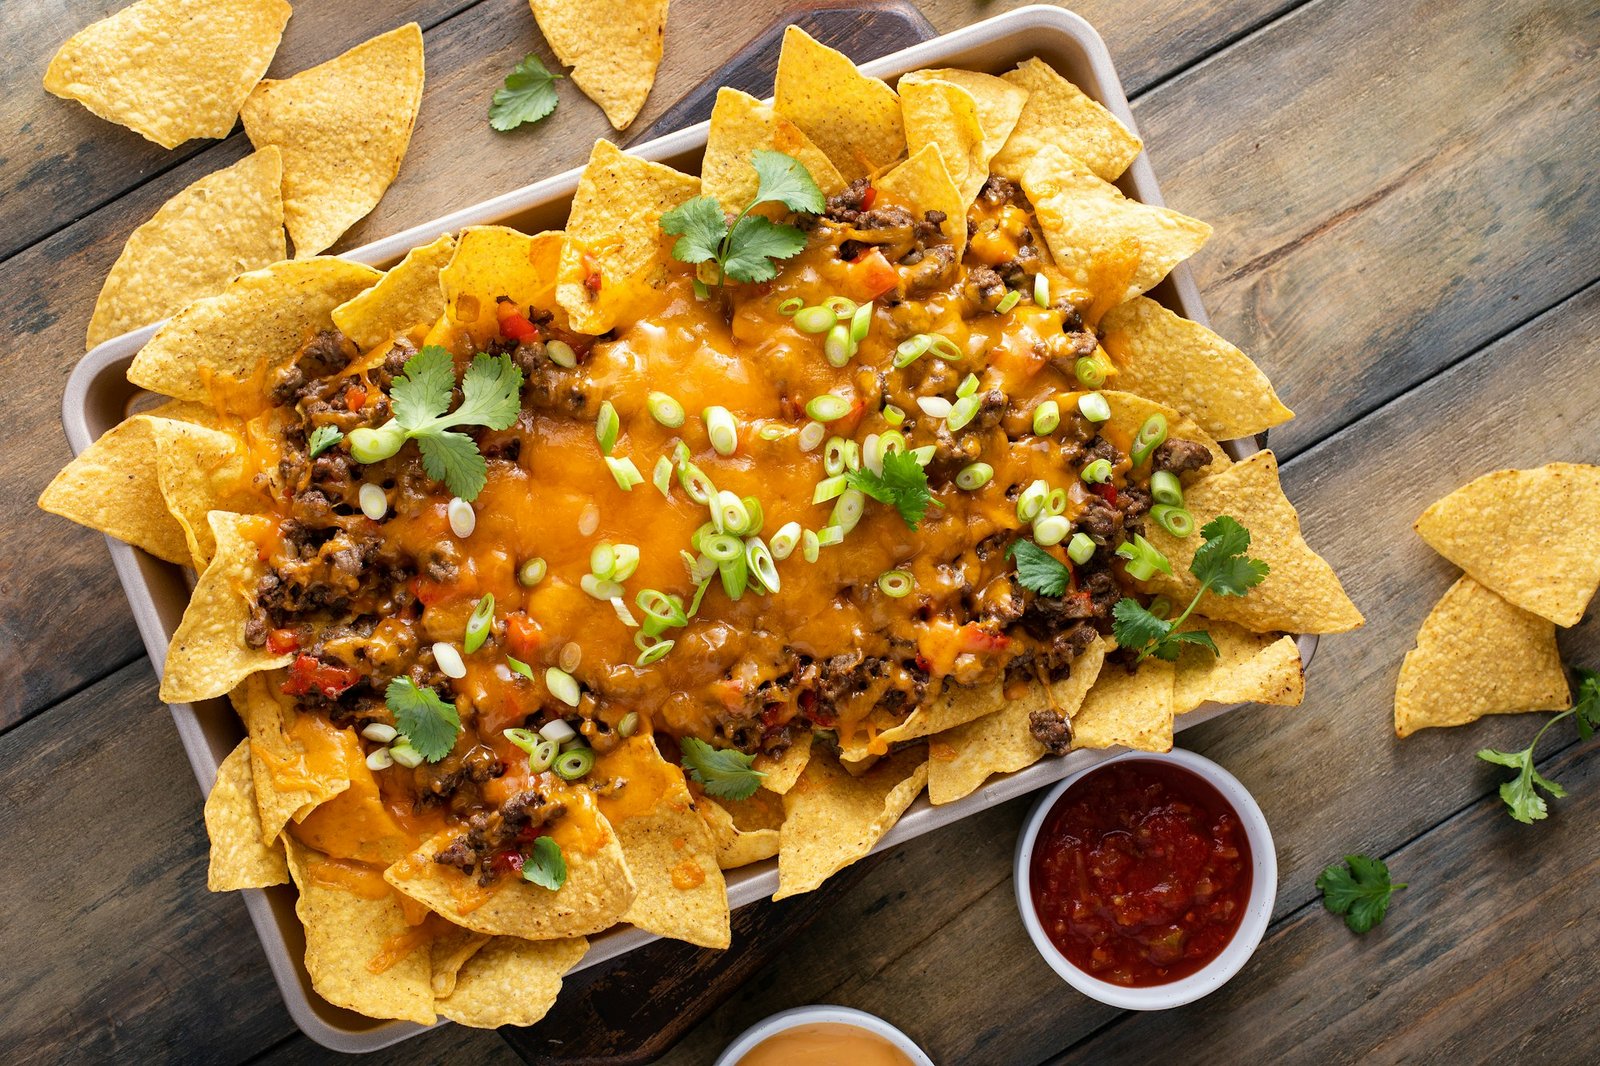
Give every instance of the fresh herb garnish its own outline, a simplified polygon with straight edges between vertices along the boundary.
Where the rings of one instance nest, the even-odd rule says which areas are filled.
[[[882,463],[883,471],[881,476],[864,467],[850,471],[845,475],[847,484],[878,501],[893,505],[909,528],[916,529],[930,505],[941,506],[931,495],[925,470],[910,452],[896,452],[884,454]]]
[[[559,845],[549,835],[536,838],[529,852],[523,856],[522,874],[523,880],[553,891],[558,890],[566,883],[568,872],[564,855]]]
[[[536,54],[529,53],[505,79],[504,87],[495,91],[489,110],[490,126],[497,131],[510,131],[523,124],[538,122],[554,111],[558,103],[553,81],[564,76],[550,72]]]
[[[742,282],[770,281],[778,273],[775,261],[792,257],[805,248],[806,234],[796,226],[778,223],[762,215],[751,215],[752,209],[766,203],[780,203],[794,212],[818,214],[826,207],[823,194],[804,166],[797,159],[774,150],[757,150],[751,160],[759,180],[756,194],[730,225],[720,204],[713,196],[698,196],[665,213],[660,220],[661,230],[680,239],[673,245],[672,256],[685,263],[716,262],[719,287],[727,277]]]
[[[1071,570],[1030,540],[1018,540],[1007,549],[1007,557],[1015,559],[1017,567],[1017,579],[1022,586],[1040,595],[1058,597],[1064,593],[1069,583]]]
[[[1405,888],[1405,884],[1392,884],[1386,864],[1381,860],[1358,854],[1345,856],[1344,865],[1334,864],[1326,868],[1316,880],[1316,887],[1322,891],[1325,906],[1330,911],[1344,916],[1347,926],[1355,933],[1362,934],[1383,921],[1391,895],[1397,890]]]
[[[1538,793],[1541,788],[1555,798],[1563,798],[1568,794],[1562,786],[1538,773],[1534,767],[1534,752],[1545,732],[1562,719],[1572,715],[1582,740],[1589,740],[1600,727],[1600,672],[1580,668],[1576,671],[1579,677],[1578,698],[1572,707],[1550,718],[1526,748],[1513,752],[1485,748],[1477,752],[1478,759],[1517,770],[1518,776],[1501,784],[1499,793],[1514,820],[1527,824],[1548,817],[1547,801]]]
[[[702,785],[707,794],[716,797],[737,800],[747,799],[757,791],[765,774],[752,768],[755,756],[730,749],[718,749],[697,738],[684,736],[679,742],[685,768],[693,779]]]
[[[344,435],[340,429],[331,425],[323,425],[314,430],[308,441],[308,457],[313,459],[342,440]]]
[[[439,762],[452,752],[461,729],[460,719],[454,704],[443,700],[434,689],[418,687],[409,677],[395,677],[385,690],[385,701],[395,720],[395,728],[409,740],[412,747],[430,763]]]
[[[1115,606],[1113,632],[1120,648],[1137,650],[1139,661],[1152,654],[1163,660],[1176,661],[1184,644],[1203,645],[1217,655],[1217,649],[1209,634],[1202,631],[1179,631],[1206,591],[1225,596],[1241,596],[1261,582],[1270,570],[1267,562],[1246,557],[1251,538],[1248,530],[1234,518],[1224,515],[1213,520],[1200,530],[1205,541],[1196,552],[1189,570],[1201,583],[1184,612],[1169,622],[1152,613],[1131,597],[1122,598]]]

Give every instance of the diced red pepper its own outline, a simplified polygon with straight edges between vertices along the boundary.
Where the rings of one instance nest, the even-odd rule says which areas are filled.
[[[862,300],[871,300],[894,289],[899,283],[899,274],[879,249],[874,248],[870,251],[858,256],[852,263],[851,276],[853,286]]]
[[[1094,486],[1093,491],[1113,506],[1117,505],[1118,495],[1115,486],[1109,483],[1102,483]]]
[[[1003,649],[1009,645],[1011,639],[1003,635],[991,634],[976,623],[970,622],[962,627],[960,633],[960,646],[964,652],[985,652]]]
[[[274,655],[288,654],[299,650],[299,639],[298,634],[295,630],[284,628],[271,630],[267,639],[267,648]]]
[[[527,317],[522,314],[510,300],[503,299],[496,302],[497,319],[501,335],[520,344],[533,342],[540,339],[541,335],[539,330]]]
[[[877,194],[876,187],[869,185],[866,189],[861,198],[861,210],[870,210],[874,204]]]
[[[496,852],[490,861],[491,868],[498,874],[521,873],[524,862],[523,855],[513,850],[508,849]]]
[[[524,612],[516,612],[506,616],[506,641],[513,654],[524,662],[535,658],[542,644],[542,630],[538,623]]]
[[[302,654],[290,665],[288,677],[281,689],[285,694],[299,696],[315,692],[330,700],[336,699],[359,680],[359,675],[353,670],[327,663],[310,655]]]
[[[410,590],[420,603],[425,606],[432,606],[449,598],[452,592],[452,587],[438,582],[433,581],[421,576],[417,576],[410,580]]]
[[[344,402],[348,411],[357,412],[365,405],[367,394],[366,390],[360,386],[352,385],[345,391]]]
[[[581,260],[584,271],[584,286],[589,292],[597,294],[601,291],[603,282],[601,269],[598,262],[592,254],[585,252]]]

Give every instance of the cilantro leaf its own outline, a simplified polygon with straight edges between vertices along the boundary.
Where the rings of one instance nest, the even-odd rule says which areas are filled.
[[[385,701],[395,720],[395,726],[410,742],[413,748],[430,762],[437,763],[450,754],[462,728],[455,704],[443,700],[434,689],[419,687],[407,676],[393,678],[385,692]]]
[[[757,150],[752,157],[752,164],[759,178],[755,203],[778,202],[795,212],[821,214],[825,208],[825,198],[806,168],[795,158],[780,152],[769,150]]]
[[[1267,562],[1243,557],[1252,542],[1249,530],[1229,515],[1221,515],[1200,530],[1205,541],[1196,552],[1190,566],[1191,573],[1202,582],[1202,587],[1218,595],[1241,596],[1261,582],[1270,570]]]
[[[659,225],[666,234],[681,237],[673,246],[672,256],[682,262],[696,264],[717,258],[723,241],[728,235],[727,219],[719,203],[713,196],[699,196],[684,202],[661,216]]]
[[[1600,672],[1579,668],[1575,671],[1579,677],[1578,698],[1572,708],[1581,739],[1588,741],[1600,727]]]
[[[540,887],[555,891],[563,887],[568,877],[567,865],[561,847],[548,835],[536,838],[530,850],[523,858],[522,875],[523,879]]]
[[[1203,630],[1186,630],[1172,633],[1169,643],[1174,646],[1184,644],[1191,644],[1207,648],[1215,656],[1220,656],[1220,652],[1210,634]]]
[[[1046,552],[1032,541],[1019,539],[1007,549],[1007,557],[1014,559],[1017,565],[1017,580],[1022,586],[1040,595],[1058,597],[1064,593],[1068,585],[1071,573],[1068,567]]]
[[[529,53],[506,78],[503,87],[494,92],[489,110],[490,125],[493,129],[503,132],[512,130],[523,124],[538,122],[555,110],[559,101],[552,81],[564,77],[548,70],[536,54]]]
[[[455,432],[439,432],[416,438],[428,476],[444,483],[451,494],[468,501],[475,499],[487,481],[487,464],[473,440],[464,434]]]
[[[1362,934],[1383,921],[1392,892],[1408,887],[1404,883],[1392,885],[1387,867],[1381,860],[1358,854],[1345,857],[1344,865],[1336,863],[1327,867],[1316,879],[1315,885],[1323,894],[1324,904],[1329,911],[1344,916],[1347,926],[1355,933]]]
[[[1208,590],[1220,595],[1241,596],[1261,582],[1268,572],[1268,563],[1244,556],[1250,545],[1250,532],[1235,519],[1224,514],[1201,528],[1205,541],[1196,551],[1189,570],[1201,583],[1186,609],[1170,623],[1153,615],[1132,598],[1124,598],[1113,607],[1114,631],[1119,647],[1137,650],[1139,661],[1151,655],[1166,661],[1177,661],[1184,643],[1207,648],[1215,655],[1219,652],[1210,635],[1200,630],[1182,630],[1182,626]],[[1170,564],[1145,540],[1138,536],[1118,547],[1117,555],[1130,560],[1129,572],[1139,580],[1158,569],[1171,573]],[[1144,568],[1144,574],[1133,574],[1136,566]]]
[[[1557,783],[1541,775],[1534,769],[1533,758],[1535,746],[1545,730],[1541,729],[1533,744],[1517,752],[1506,752],[1494,749],[1481,749],[1476,756],[1484,761],[1518,770],[1518,776],[1501,784],[1499,794],[1514,820],[1526,824],[1548,817],[1548,805],[1537,789],[1542,788],[1554,798],[1564,798],[1567,794],[1565,789]]]
[[[444,347],[428,345],[407,360],[401,375],[393,380],[390,390],[391,406],[396,422],[407,431],[417,430],[445,413],[448,407],[452,390],[456,382],[453,357]]]
[[[318,427],[311,435],[308,442],[308,458],[314,458],[335,445],[345,436],[340,429],[331,425],[324,425]]]
[[[461,404],[447,419],[451,426],[468,425],[482,426],[496,430],[506,429],[515,421],[520,410],[521,369],[514,364],[508,355],[492,356],[481,354],[475,357],[462,380],[463,399]]]
[[[743,218],[734,229],[729,242],[729,252],[722,264],[726,275],[740,282],[760,282],[772,280],[777,274],[775,259],[787,259],[804,250],[807,236],[796,227],[777,223],[761,215],[750,215]]]
[[[1169,622],[1156,616],[1132,597],[1124,597],[1113,606],[1113,635],[1119,647],[1132,650],[1159,649],[1167,642],[1172,626]]]
[[[765,774],[752,768],[755,756],[730,749],[718,749],[697,738],[685,737],[680,740],[683,765],[693,779],[701,784],[707,794],[715,797],[740,800],[749,798],[758,789]]]
[[[923,518],[930,504],[942,506],[932,499],[925,470],[909,452],[896,451],[883,455],[883,473],[879,475],[865,467],[848,472],[845,479],[849,485],[878,501],[894,505],[907,526],[914,530]]]

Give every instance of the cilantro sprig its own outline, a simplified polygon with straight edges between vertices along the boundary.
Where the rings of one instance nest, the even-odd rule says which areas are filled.
[[[695,737],[683,737],[679,741],[684,767],[695,781],[701,784],[707,794],[716,797],[737,800],[747,799],[758,789],[765,774],[752,768],[755,756],[730,749],[719,749]]]
[[[776,260],[788,259],[804,249],[807,235],[796,226],[778,223],[762,215],[751,215],[753,208],[768,203],[779,203],[795,213],[821,214],[825,206],[823,194],[803,164],[791,156],[771,150],[757,150],[751,159],[758,178],[757,192],[730,225],[717,198],[707,195],[694,198],[661,215],[660,226],[665,233],[679,237],[672,248],[673,257],[688,264],[716,263],[718,287],[728,278],[742,282],[764,282],[777,276]]]
[[[490,125],[495,130],[505,132],[527,123],[537,123],[555,110],[559,101],[552,81],[564,76],[549,71],[537,55],[530,52],[506,78],[503,87],[494,92],[489,110]]]
[[[883,471],[881,475],[865,467],[850,471],[846,475],[847,484],[877,501],[893,505],[909,528],[915,530],[924,517],[929,506],[944,506],[932,498],[925,470],[911,453],[896,451],[883,455]]]
[[[1548,805],[1540,790],[1559,800],[1568,794],[1562,786],[1538,773],[1534,766],[1535,750],[1546,732],[1563,718],[1573,717],[1581,739],[1587,741],[1600,729],[1600,672],[1580,668],[1576,671],[1579,677],[1578,698],[1572,707],[1550,718],[1527,747],[1515,752],[1486,748],[1477,752],[1477,757],[1485,761],[1517,770],[1517,777],[1502,783],[1498,792],[1513,819],[1526,824],[1548,817]]]
[[[565,884],[568,874],[567,865],[561,847],[549,835],[536,838],[529,852],[524,855],[521,873],[524,880],[552,891],[558,890]]]
[[[452,752],[461,729],[461,723],[456,707],[442,698],[431,688],[420,687],[408,677],[395,677],[386,688],[385,701],[395,720],[395,728],[409,740],[412,747],[430,763],[439,762]]]
[[[1007,550],[1007,557],[1016,561],[1018,584],[1040,595],[1055,597],[1063,595],[1070,582],[1071,570],[1032,541],[1018,539]]]
[[[345,436],[340,429],[331,425],[324,425],[316,428],[311,435],[308,441],[308,458],[314,458],[335,445]]]
[[[1353,933],[1362,934],[1383,921],[1392,893],[1408,886],[1404,883],[1392,885],[1387,867],[1383,861],[1364,855],[1346,855],[1343,865],[1336,863],[1327,867],[1316,879],[1315,885],[1323,894],[1324,904],[1329,911],[1344,916],[1346,924]]]
[[[1207,591],[1224,596],[1242,596],[1265,578],[1270,568],[1265,561],[1246,556],[1251,540],[1250,532],[1234,518],[1223,514],[1201,529],[1204,543],[1197,549],[1189,569],[1201,585],[1183,612],[1171,622],[1159,617],[1130,597],[1120,599],[1113,609],[1113,633],[1120,648],[1137,650],[1139,662],[1151,655],[1167,661],[1176,661],[1185,643],[1202,646],[1217,654],[1216,645],[1208,633],[1199,630],[1182,631],[1181,627]]]

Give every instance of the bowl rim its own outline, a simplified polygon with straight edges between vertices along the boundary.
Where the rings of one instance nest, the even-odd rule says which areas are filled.
[[[713,1066],[737,1066],[741,1059],[762,1042],[775,1034],[806,1024],[830,1023],[854,1026],[882,1037],[908,1057],[914,1066],[934,1066],[933,1061],[923,1049],[901,1030],[883,1018],[855,1008],[829,1004],[814,1004],[792,1008],[770,1015],[746,1029],[714,1060]]]
[[[1270,922],[1277,892],[1277,860],[1269,825],[1255,798],[1238,779],[1217,763],[1194,752],[1176,748],[1168,752],[1128,751],[1073,773],[1042,794],[1029,811],[1018,837],[1014,858],[1015,899],[1022,922],[1039,954],[1061,978],[1084,995],[1111,1006],[1132,1010],[1163,1010],[1188,1004],[1214,992],[1240,971],[1259,945]],[[1251,849],[1252,883],[1244,915],[1231,941],[1211,962],[1190,976],[1160,985],[1132,988],[1101,981],[1070,962],[1045,934],[1033,903],[1031,889],[1031,862],[1037,837],[1045,819],[1065,791],[1088,774],[1120,762],[1138,760],[1176,764],[1195,773],[1216,788],[1238,813]]]

